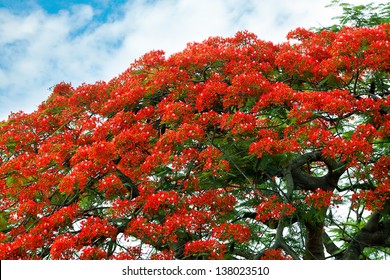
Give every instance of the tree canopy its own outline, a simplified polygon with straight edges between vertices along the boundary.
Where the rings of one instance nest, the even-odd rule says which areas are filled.
[[[389,86],[390,56],[389,23],[370,27],[344,27],[337,31],[325,30],[315,32],[299,28],[289,33],[287,42],[279,44],[263,41],[250,32],[239,32],[232,38],[212,37],[200,43],[189,43],[185,49],[168,57],[161,51],[151,51],[134,62],[125,72],[108,82],[101,81],[76,87],[64,82],[55,86],[50,97],[33,113],[14,113],[0,125],[0,259],[342,259],[388,259],[390,248],[390,103]]]
[[[333,19],[337,19],[339,23],[326,28],[334,31],[338,31],[347,25],[351,26],[360,27],[373,27],[380,24],[385,24],[390,23],[390,3],[382,3],[375,5],[375,3],[369,3],[365,5],[355,5],[348,3],[341,3],[340,4],[341,0],[333,0],[327,7],[337,6],[342,8],[342,14],[334,17]]]

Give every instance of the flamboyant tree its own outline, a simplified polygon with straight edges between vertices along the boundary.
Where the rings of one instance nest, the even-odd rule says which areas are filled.
[[[315,32],[299,29],[289,33],[287,42],[278,45],[258,39],[253,33],[240,32],[231,38],[212,37],[201,43],[191,43],[181,52],[165,57],[163,51],[152,51],[133,63],[127,71],[110,81],[73,87],[66,83],[56,84],[50,97],[32,114],[15,113],[0,124],[0,259],[321,259],[328,258],[339,259],[386,258],[390,253],[390,102],[389,88],[390,56],[389,23],[367,28],[345,27],[338,31]]]

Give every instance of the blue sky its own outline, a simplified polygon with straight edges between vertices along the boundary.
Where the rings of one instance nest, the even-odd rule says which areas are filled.
[[[50,88],[61,81],[70,82],[75,87],[84,82],[91,83],[101,80],[107,81],[123,72],[134,60],[150,50],[163,49],[168,55],[183,49],[188,42],[201,41],[211,36],[231,36],[241,30],[247,30],[256,34],[262,39],[278,42],[283,42],[287,32],[297,27],[315,27],[330,25],[332,16],[337,14],[335,8],[324,8],[331,0],[173,0],[45,0],[0,0],[0,120],[6,119],[10,112],[22,111],[31,112],[50,95]],[[346,1],[355,4],[375,2],[362,0]]]

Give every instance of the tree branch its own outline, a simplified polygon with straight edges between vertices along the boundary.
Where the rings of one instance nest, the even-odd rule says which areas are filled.
[[[341,259],[341,251],[339,247],[335,245],[335,244],[326,232],[324,231],[322,238],[323,238],[323,243],[325,247],[327,252],[337,260],[337,259]]]
[[[359,259],[363,251],[366,247],[377,246],[390,247],[390,219],[384,219],[381,221],[383,214],[390,214],[390,200],[387,200],[383,211],[373,213],[370,218],[366,224],[353,238],[347,249],[343,255],[343,259],[350,260],[355,260]]]
[[[309,190],[313,191],[319,188],[326,190],[334,190],[337,186],[339,179],[346,169],[345,164],[337,161],[333,159],[327,158],[322,155],[321,151],[316,151],[299,156],[290,163],[292,178],[293,176],[294,185],[304,190]],[[303,170],[303,166],[309,163],[315,162],[317,161],[324,162],[328,169],[328,173],[322,177],[318,177],[312,176],[308,173]]]

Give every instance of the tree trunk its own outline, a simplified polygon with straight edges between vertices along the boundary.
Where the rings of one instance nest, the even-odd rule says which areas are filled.
[[[307,222],[305,223],[306,231],[306,246],[304,259],[309,260],[324,260],[325,258],[324,251],[323,238],[322,240],[324,223],[323,221],[319,222],[315,221],[316,222]]]

